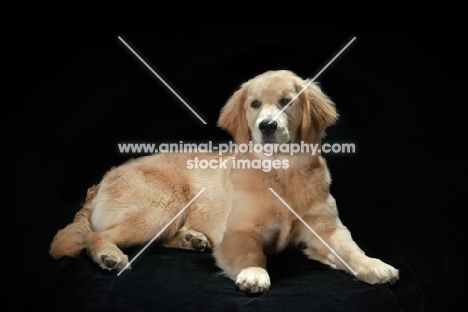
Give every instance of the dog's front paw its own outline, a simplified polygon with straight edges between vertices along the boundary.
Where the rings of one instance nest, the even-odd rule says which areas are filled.
[[[265,292],[269,289],[270,285],[270,278],[266,270],[262,268],[258,267],[249,267],[241,270],[236,279],[236,284],[240,290],[250,293],[261,293]]]
[[[360,280],[369,283],[369,284],[386,283],[394,284],[399,278],[399,271],[393,267],[385,263],[378,259],[372,258],[368,258],[356,271],[356,277]]]

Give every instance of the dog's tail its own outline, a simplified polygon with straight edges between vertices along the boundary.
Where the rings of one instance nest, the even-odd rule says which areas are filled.
[[[88,233],[92,231],[90,220],[91,214],[91,204],[99,189],[99,185],[94,185],[88,189],[86,199],[80,211],[76,213],[73,222],[69,224],[64,228],[58,231],[53,240],[50,246],[49,254],[56,260],[65,256],[75,257],[79,255],[82,250],[86,248],[87,237]]]

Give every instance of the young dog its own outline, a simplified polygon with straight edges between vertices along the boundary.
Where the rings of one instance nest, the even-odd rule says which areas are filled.
[[[353,240],[349,231],[340,220],[334,198],[330,193],[330,175],[324,158],[320,155],[302,151],[294,154],[277,151],[270,155],[253,151],[222,154],[224,168],[188,168],[195,158],[213,162],[221,159],[216,153],[163,153],[137,158],[107,172],[100,183],[90,188],[82,208],[71,223],[57,233],[51,244],[50,255],[56,259],[66,256],[75,257],[85,248],[92,259],[104,269],[123,269],[128,263],[128,257],[121,251],[126,247],[149,242],[198,194],[197,198],[158,237],[157,242],[164,246],[200,250],[211,247],[217,264],[223,271],[241,290],[252,293],[265,292],[270,288],[270,279],[266,267],[266,255],[280,252],[290,245],[305,244],[304,253],[310,258],[355,275],[359,280],[369,283],[394,283],[399,277],[398,270],[376,258],[367,257]],[[244,83],[231,97],[222,109],[217,125],[229,132],[239,146],[251,142],[265,147],[269,144],[281,144],[285,146],[302,143],[319,145],[327,127],[335,123],[338,117],[334,103],[321,90],[317,84],[302,79],[290,71],[281,70],[265,72]],[[254,164],[277,164],[268,170],[247,165]]]

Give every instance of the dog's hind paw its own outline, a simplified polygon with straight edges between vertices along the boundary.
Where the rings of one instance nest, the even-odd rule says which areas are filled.
[[[211,248],[210,242],[209,241],[204,234],[201,233],[193,230],[186,230],[180,238],[181,247],[185,249],[189,249],[193,250],[202,251],[206,249],[204,248]]]
[[[106,254],[98,256],[97,263],[99,264],[102,269],[112,270],[114,269],[118,270],[122,269],[127,266],[128,262],[128,256],[126,255],[119,256],[113,255],[104,255]],[[130,270],[130,266],[126,268]]]

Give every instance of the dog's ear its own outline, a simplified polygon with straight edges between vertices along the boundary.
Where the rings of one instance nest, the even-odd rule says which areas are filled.
[[[222,109],[218,121],[217,126],[229,132],[232,136],[237,144],[248,143],[250,136],[249,128],[248,127],[244,105],[246,98],[247,89],[248,81],[242,85],[240,89],[235,92],[229,99]]]
[[[325,136],[325,132],[326,128],[332,125],[337,121],[339,116],[336,110],[334,102],[322,91],[318,83],[309,83],[311,80],[303,80],[299,78],[296,85],[299,92],[305,87],[307,87],[300,96],[302,96],[303,110],[303,116],[301,128],[301,140],[308,143],[319,143],[321,139]]]

